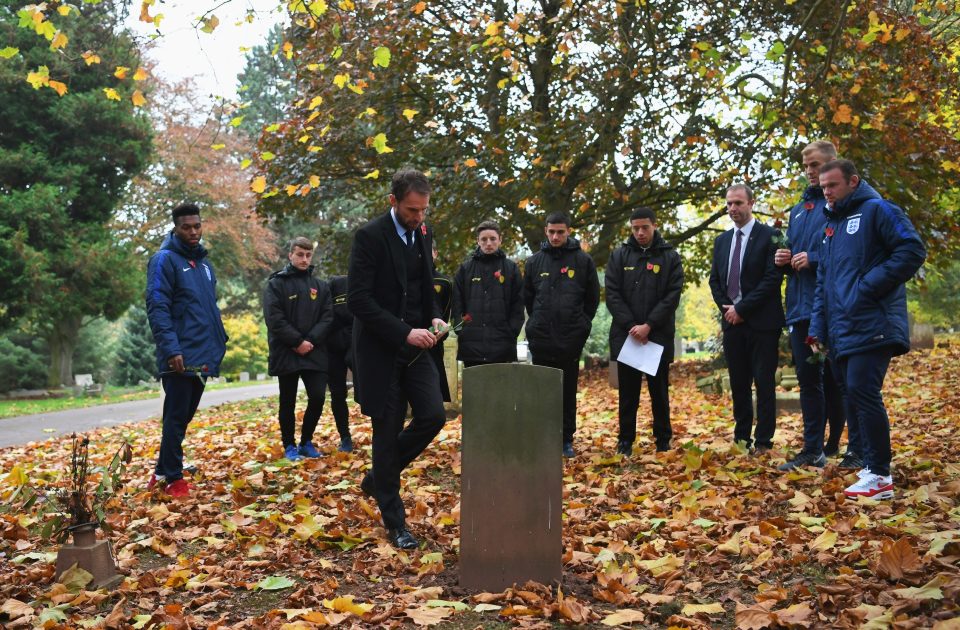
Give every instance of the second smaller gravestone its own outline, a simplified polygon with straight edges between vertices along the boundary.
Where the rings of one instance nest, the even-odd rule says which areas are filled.
[[[460,583],[462,587],[494,592],[531,580],[546,584],[558,582],[562,576],[562,419],[561,370],[540,366],[513,364],[493,364],[464,369],[463,381],[460,547]]]

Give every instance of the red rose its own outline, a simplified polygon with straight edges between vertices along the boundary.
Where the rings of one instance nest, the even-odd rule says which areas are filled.
[[[428,234],[427,233],[427,225],[426,227],[425,223],[422,223],[420,227],[421,227],[421,233],[424,235]]]
[[[494,277],[498,278],[501,276],[501,272],[498,270],[493,273]]]
[[[813,344],[818,342],[817,338],[809,335],[805,338],[804,344],[809,346]]]
[[[826,227],[825,229],[825,233],[826,237],[830,238],[834,235],[834,231],[832,227]]]
[[[812,202],[806,202],[804,205],[804,209],[809,211],[815,207],[815,204]]]
[[[648,262],[646,266],[646,269],[649,270],[653,270],[653,264],[649,262]]]
[[[773,227],[779,230],[780,229],[782,228],[783,224],[782,220],[778,218],[778,219],[775,220]]]
[[[461,317],[463,323],[467,324],[471,322],[472,321],[472,317],[469,313],[465,313],[467,314],[464,314],[462,318]]]

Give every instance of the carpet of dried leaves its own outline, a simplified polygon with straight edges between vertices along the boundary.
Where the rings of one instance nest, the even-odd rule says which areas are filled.
[[[63,482],[70,440],[59,439],[0,451],[0,625],[7,628],[303,628],[328,626],[549,627],[559,625],[709,628],[960,628],[960,341],[954,339],[895,360],[884,391],[892,422],[896,499],[886,502],[845,500],[842,489],[854,479],[835,467],[784,474],[774,468],[802,442],[798,415],[781,417],[774,452],[753,457],[732,446],[729,401],[699,393],[693,386],[699,366],[685,363],[674,367],[672,402],[676,449],[656,456],[645,421],[632,459],[614,457],[616,395],[599,371],[583,377],[577,457],[565,463],[564,578],[559,587],[529,583],[500,593],[471,593],[457,586],[459,421],[453,420],[404,478],[409,525],[425,545],[411,554],[394,550],[385,542],[375,506],[360,493],[358,483],[370,460],[370,425],[359,415],[352,416],[356,453],[338,454],[332,420],[325,414],[317,437],[325,457],[292,465],[281,458],[272,400],[239,403],[201,411],[187,434],[187,457],[201,466],[194,498],[180,503],[144,489],[160,436],[157,421],[92,432],[91,458],[102,465],[126,435],[135,452],[124,490],[111,502],[112,544],[125,581],[113,592],[85,590],[90,576],[79,570],[57,577],[52,563],[56,547],[38,536],[45,517],[42,503],[22,512],[10,498],[23,481],[47,491]]]

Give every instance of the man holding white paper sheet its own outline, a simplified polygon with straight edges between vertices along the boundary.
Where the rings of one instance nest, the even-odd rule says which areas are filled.
[[[679,304],[684,278],[680,256],[672,246],[664,241],[656,228],[656,216],[653,208],[641,207],[630,216],[631,237],[619,248],[612,253],[605,273],[606,305],[613,318],[609,334],[611,358],[617,358],[624,350],[624,360],[617,363],[619,386],[619,431],[617,452],[630,456],[636,436],[636,418],[644,373],[627,363],[642,367],[645,371],[652,404],[654,437],[657,452],[669,450],[672,436],[669,401],[669,365],[673,359],[675,327],[675,313]],[[656,345],[662,346],[660,360],[651,365],[657,350]]]

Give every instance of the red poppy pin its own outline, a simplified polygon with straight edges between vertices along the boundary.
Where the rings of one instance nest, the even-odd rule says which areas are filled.
[[[426,235],[427,233],[427,227],[424,222],[420,225],[422,235]]]
[[[654,267],[652,263],[648,262],[646,266],[646,269],[649,270],[653,270]]]
[[[503,275],[500,270],[498,270],[494,272],[494,276],[501,284],[505,282],[504,276]]]
[[[825,228],[825,233],[826,237],[831,238],[834,234],[834,230],[833,228],[829,226]]]
[[[567,267],[565,266],[563,267],[561,267],[560,272],[562,274],[566,274],[567,272]]]
[[[316,288],[310,288],[310,296],[311,300],[315,300],[317,299],[318,291]]]
[[[812,202],[806,202],[804,205],[804,209],[809,211],[815,207],[815,204]]]
[[[188,260],[189,264],[192,268],[196,268],[196,264],[195,261],[191,260]]]

